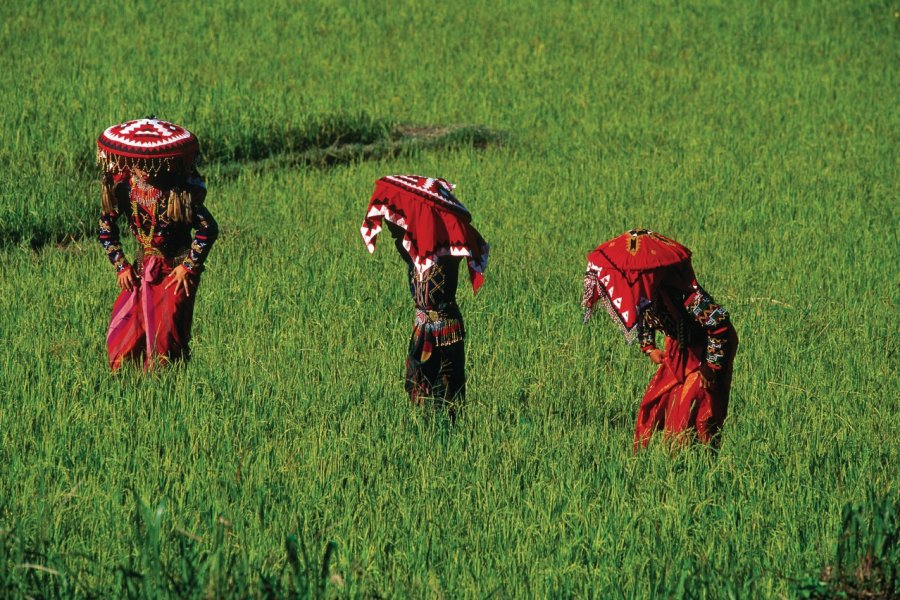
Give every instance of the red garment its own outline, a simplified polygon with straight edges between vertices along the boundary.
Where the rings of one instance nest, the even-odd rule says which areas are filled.
[[[376,237],[382,229],[382,223],[385,219],[404,230],[402,245],[408,254],[418,275],[422,276],[440,257],[447,256],[466,257],[473,289],[476,293],[483,282],[483,274],[487,263],[489,246],[471,223],[471,214],[452,193],[453,185],[445,180],[411,175],[383,176],[376,183],[361,230],[362,237],[369,251],[374,253]]]
[[[737,336],[726,310],[715,302],[697,283],[691,263],[691,252],[680,243],[648,230],[640,229],[631,231],[601,244],[589,255],[582,300],[586,321],[590,318],[594,304],[600,300],[630,343],[640,336],[642,349],[648,355],[655,352],[655,334],[658,330],[666,335],[664,359],[650,383],[639,408],[635,436],[635,449],[645,446],[654,431],[665,430],[667,436],[677,436],[692,428],[701,442],[712,442],[722,426],[727,412]],[[711,389],[701,389],[701,374],[713,383]]]
[[[190,297],[174,283],[166,290],[167,277],[174,267],[160,256],[145,256],[142,262],[140,285],[131,291],[123,290],[115,301],[107,337],[107,344],[111,369],[115,372],[125,360],[143,361],[144,369],[148,370],[161,362],[167,362],[188,357],[194,302],[199,281],[198,277],[190,278]]]
[[[700,370],[704,363],[706,352],[706,345],[704,340],[682,348],[675,339],[666,336],[663,362],[651,380],[639,407],[636,425],[634,445],[635,452],[646,445],[654,431],[664,430],[667,437],[683,435],[692,428],[701,442],[708,443],[714,441],[722,426],[727,415],[732,377],[733,362],[739,338],[730,323],[727,332],[727,351],[722,367],[715,375],[712,389],[700,388]]]

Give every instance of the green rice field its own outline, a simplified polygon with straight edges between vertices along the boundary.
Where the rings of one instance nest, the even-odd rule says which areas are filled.
[[[900,4],[895,0],[738,2],[469,0],[458,2],[141,2],[9,0],[0,8],[0,598],[390,597],[395,598],[723,598],[898,597],[900,593],[900,392]],[[94,139],[108,125],[152,114],[196,131],[204,149],[209,208],[221,227],[197,296],[191,362],[148,376],[131,367],[111,376],[104,343],[117,280],[96,239],[100,189]],[[722,447],[673,450],[660,440],[633,454],[634,414],[653,367],[601,312],[584,327],[579,304],[586,254],[600,242],[640,225],[689,245],[700,282],[730,312],[741,339]],[[461,278],[459,297],[467,328],[468,401],[458,422],[408,403],[401,374],[413,317],[403,264],[386,238],[370,256],[358,232],[375,179],[390,173],[414,173],[450,179],[492,248],[484,285],[476,297]]]

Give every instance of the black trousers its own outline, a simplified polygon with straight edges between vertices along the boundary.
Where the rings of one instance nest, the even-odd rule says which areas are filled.
[[[426,349],[421,336],[414,335],[411,341],[406,363],[406,379],[405,388],[413,403],[422,405],[427,398],[433,399],[436,408],[447,408],[453,418],[455,416],[465,397],[465,359],[464,340],[445,346],[432,346],[429,354]]]

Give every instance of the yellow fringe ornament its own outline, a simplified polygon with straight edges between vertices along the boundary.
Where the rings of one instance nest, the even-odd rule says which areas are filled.
[[[172,221],[189,224],[193,222],[194,212],[193,194],[188,189],[174,189],[170,191],[168,202],[167,215]]]
[[[101,199],[102,209],[105,214],[110,214],[118,212],[118,201],[116,197],[114,188],[115,186],[112,173],[106,172],[101,179]]]

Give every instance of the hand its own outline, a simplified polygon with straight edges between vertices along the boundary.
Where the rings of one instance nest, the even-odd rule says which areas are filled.
[[[699,374],[699,381],[701,389],[711,390],[715,388],[715,380],[703,374],[702,370]]]
[[[190,296],[189,290],[190,278],[191,274],[183,265],[179,265],[171,271],[168,277],[169,281],[163,286],[167,289],[174,284],[176,285],[175,293],[177,296],[179,290],[183,289],[186,296]]]
[[[117,274],[117,280],[118,286],[123,290],[131,291],[138,287],[138,280],[134,273],[132,268],[127,268]]]
[[[653,349],[646,353],[648,357],[653,363],[658,365],[662,364],[664,359],[664,355],[662,351],[658,349]]]

